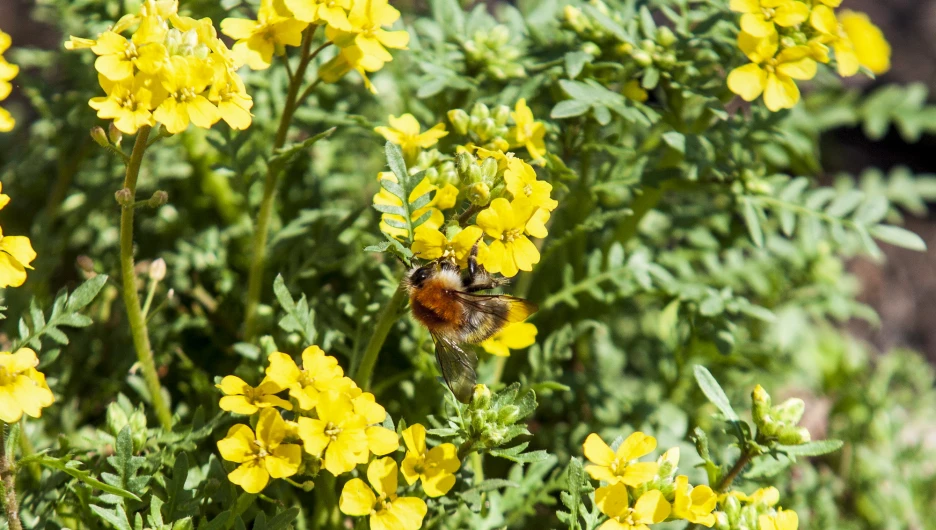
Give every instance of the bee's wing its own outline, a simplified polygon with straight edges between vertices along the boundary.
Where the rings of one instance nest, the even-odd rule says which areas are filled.
[[[505,295],[483,295],[458,291],[451,291],[457,300],[463,304],[466,309],[466,325],[464,341],[471,343],[478,343],[492,336],[509,324],[521,322],[539,309],[535,304],[523,299]]]
[[[473,351],[469,349],[467,351],[458,345],[436,334],[432,334],[434,340],[436,356],[444,379],[456,398],[463,403],[469,403],[477,378],[475,367],[478,358]]]

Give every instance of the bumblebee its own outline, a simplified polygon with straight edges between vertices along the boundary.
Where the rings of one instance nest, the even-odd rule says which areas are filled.
[[[476,292],[492,289],[506,283],[506,279],[493,277],[477,260],[477,242],[470,253],[464,275],[453,258],[443,257],[410,270],[405,279],[413,317],[428,329],[433,338],[436,356],[443,377],[456,398],[463,403],[469,403],[477,377],[475,369],[477,356],[467,344],[477,344],[489,338],[509,324],[523,321],[538,309],[535,304],[519,298],[505,295],[481,294]]]

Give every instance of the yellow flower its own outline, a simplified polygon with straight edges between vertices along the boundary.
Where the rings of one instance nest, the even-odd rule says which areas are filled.
[[[834,51],[839,75],[846,77],[854,75],[859,71],[859,62],[850,39],[838,21],[833,10],[828,5],[819,5],[814,7],[810,16],[810,23],[820,34],[818,40],[824,44],[830,44]],[[827,54],[820,54],[816,59],[827,63]]]
[[[266,408],[261,411],[257,426],[256,437],[248,425],[241,424],[231,427],[224,439],[218,441],[217,445],[222,458],[241,465],[227,476],[231,482],[240,486],[248,493],[258,493],[264,489],[270,478],[283,478],[296,474],[301,460],[301,446],[294,444],[282,444],[286,431],[286,424],[277,411],[271,408]]]
[[[404,478],[408,484],[412,485],[418,480],[422,480],[423,488],[428,497],[438,497],[446,494],[454,485],[456,480],[454,474],[460,467],[460,462],[457,457],[457,448],[452,443],[445,443],[428,450],[426,444],[426,428],[420,424],[415,424],[402,432],[403,439],[407,449],[407,453],[401,464],[401,468]]]
[[[546,150],[544,140],[545,132],[545,125],[541,122],[535,121],[531,109],[527,106],[525,98],[522,98],[517,101],[514,112],[510,113],[515,123],[515,127],[511,129],[509,135],[511,139],[511,147],[517,147],[521,146],[526,147],[532,159],[537,160],[542,158],[546,155]]]
[[[772,35],[776,35],[777,30],[775,24],[783,27],[791,27],[799,25],[808,18],[810,10],[806,4],[796,0],[730,0],[730,10],[743,14],[741,18],[741,27],[743,31],[753,36],[763,38]]]
[[[854,48],[859,63],[875,74],[883,74],[890,69],[891,48],[880,29],[872,23],[866,14],[846,10],[841,12],[839,20]]]
[[[550,197],[552,186],[547,182],[536,180],[536,173],[532,166],[518,158],[509,158],[507,164],[507,168],[504,172],[506,187],[513,197],[527,197],[535,207],[552,211],[558,206],[558,202]]]
[[[379,126],[373,129],[391,143],[401,146],[407,165],[413,165],[421,149],[425,149],[436,144],[438,140],[448,134],[443,123],[439,123],[428,130],[420,134],[420,125],[413,115],[406,113],[397,118],[391,114],[388,120],[391,127]]]
[[[274,395],[286,388],[266,377],[257,387],[252,387],[240,378],[229,374],[223,378],[220,384],[216,385],[225,395],[219,402],[220,409],[240,414],[252,415],[262,408],[273,407],[278,407],[288,410],[292,410],[292,405],[287,401]]]
[[[152,113],[154,100],[153,90],[164,92],[155,79],[149,76],[140,75],[119,81],[112,81],[100,74],[99,81],[107,96],[91,98],[88,105],[97,110],[97,116],[103,119],[113,120],[114,125],[122,132],[128,134],[135,134],[140,127],[156,124]]]
[[[380,455],[397,450],[398,444],[396,433],[385,428],[377,426],[367,427],[371,420],[383,421],[386,415],[383,408],[373,402],[373,395],[368,393],[361,394],[353,400],[350,394],[328,391],[320,395],[316,410],[318,419],[303,417],[298,418],[298,433],[303,442],[306,452],[315,456],[323,456],[323,467],[335,476],[352,470],[357,464],[366,463],[370,452]]]
[[[716,519],[712,512],[715,508],[717,503],[717,496],[709,486],[703,485],[694,487],[689,485],[687,476],[681,475],[675,478],[675,495],[673,503],[672,516],[687,520],[692,523],[702,524],[707,527],[712,527]]]
[[[488,353],[497,356],[508,357],[510,354],[510,350],[517,350],[526,348],[535,343],[535,338],[537,334],[537,328],[533,324],[525,322],[520,322],[509,324],[493,336],[481,342],[481,347]]]
[[[616,483],[611,485],[598,488],[595,493],[595,502],[601,512],[610,518],[600,526],[598,530],[650,530],[647,525],[661,522],[667,518],[671,511],[670,505],[659,490],[649,490],[638,498],[633,507],[630,506],[627,488],[623,483]]]
[[[747,65],[736,68],[729,74],[727,81],[729,89],[747,101],[753,101],[763,93],[766,106],[771,111],[792,108],[799,100],[801,94],[793,79],[804,80],[813,79],[817,70],[817,63],[812,57],[813,52],[810,47],[804,45],[787,48],[774,57],[779,45],[776,33],[764,40],[742,32],[738,38],[739,47],[753,62]]]
[[[349,30],[329,26],[325,31],[328,38],[342,49],[342,53],[353,68],[371,72],[375,72],[381,69],[385,63],[391,61],[392,57],[386,48],[405,49],[409,41],[409,34],[405,31],[385,31],[382,26],[390,26],[400,18],[400,11],[389,5],[388,0],[366,0],[364,1],[354,1],[348,16]]]
[[[636,462],[637,459],[653,451],[656,446],[656,439],[638,431],[627,437],[615,452],[595,433],[590,434],[586,439],[583,445],[584,456],[591,462],[585,469],[593,479],[613,484],[620,483],[634,487],[653,479],[658,469],[658,464],[654,462]]]
[[[321,393],[327,391],[348,392],[353,385],[352,381],[344,377],[343,371],[336,358],[325,354],[318,346],[313,345],[305,349],[302,353],[303,368],[301,370],[292,358],[285,353],[275,352],[269,356],[269,365],[266,370],[266,377],[284,388],[288,388],[290,397],[297,400],[298,408],[309,412],[315,408]]]
[[[213,80],[214,72],[209,65],[192,57],[173,56],[162,77],[162,85],[169,94],[152,113],[155,119],[165,125],[167,131],[173,134],[181,133],[187,128],[190,122],[201,128],[209,128],[220,119],[218,110],[202,93]]]
[[[163,67],[168,57],[168,52],[164,44],[160,42],[147,42],[141,37],[145,34],[139,32],[135,33],[132,39],[128,39],[113,31],[106,31],[100,35],[91,48],[98,56],[95,62],[95,68],[103,76],[113,81],[120,81],[134,76],[134,67],[143,72],[150,75],[156,75]]]
[[[778,509],[776,514],[771,515],[763,514],[758,517],[759,530],[798,530],[798,516],[796,512],[791,510]]]
[[[37,256],[31,245],[29,238],[25,236],[4,236],[0,227],[0,287],[18,287],[24,283],[27,276],[26,269],[34,269],[30,264]],[[0,210],[9,203],[9,196],[0,193]]]
[[[424,178],[412,191],[408,199],[411,203],[429,192],[436,191],[436,195],[424,206],[412,212],[412,221],[417,220],[427,212],[431,212],[428,220],[420,226],[436,229],[440,228],[444,223],[444,216],[440,210],[453,207],[457,198],[458,189],[449,183],[441,190],[430,182],[428,178]],[[400,215],[385,213],[381,217],[380,230],[386,234],[401,240],[408,238],[409,234],[405,226],[405,219]],[[373,204],[378,205],[402,206],[401,200],[382,187],[373,198]],[[390,172],[382,172],[378,174],[378,180],[386,179],[392,182],[397,182],[396,176]]]
[[[486,267],[490,272],[500,273],[506,277],[514,277],[520,270],[531,271],[533,265],[540,261],[539,251],[526,235],[541,238],[547,235],[545,223],[549,216],[548,211],[536,208],[528,198],[519,197],[510,202],[503,198],[493,200],[489,207],[478,214],[477,223],[489,236],[495,239],[489,246],[489,252]]]
[[[28,348],[21,348],[14,353],[6,352],[0,352],[0,421],[7,423],[13,423],[19,420],[24,413],[35,418],[41,417],[41,410],[54,402],[54,397],[46,382],[44,374],[35,369],[39,362],[35,352]]]
[[[274,53],[283,54],[285,46],[300,46],[302,39],[302,33],[308,24],[292,17],[291,13],[277,11],[277,0],[262,0],[256,20],[228,18],[221,21],[221,32],[236,40],[232,50],[237,64],[245,64],[253,70],[262,70],[269,68]]]
[[[414,242],[412,248],[414,255],[425,260],[433,260],[444,257],[454,259],[462,269],[467,266],[467,259],[474,244],[478,242],[478,262],[485,265],[488,252],[487,245],[481,240],[483,236],[483,230],[477,226],[470,226],[463,229],[449,240],[438,228],[422,225],[415,230]]]
[[[369,516],[371,530],[416,530],[422,527],[423,520],[427,512],[427,506],[423,500],[413,497],[398,497],[396,493],[398,482],[398,467],[391,457],[372,461],[367,470],[367,477],[374,490],[367,486],[363,480],[356,477],[344,485],[339,501],[339,506],[342,513],[353,516]]]
[[[217,65],[214,69],[213,81],[209,91],[208,100],[217,106],[220,117],[232,128],[238,130],[246,129],[252,123],[252,116],[250,110],[253,105],[252,97],[248,95],[242,79],[223,65]]]
[[[0,101],[4,100],[8,97],[12,90],[12,84],[9,82],[18,75],[19,70],[18,66],[9,63],[1,56],[11,45],[11,37],[0,29]],[[11,130],[15,124],[15,120],[6,109],[0,108],[0,132],[7,132]]]
[[[750,495],[747,495],[739,491],[732,491],[726,494],[726,496],[732,496],[745,503],[750,504],[762,504],[763,506],[770,507],[775,506],[779,501],[779,490],[772,486],[771,487],[761,488]]]
[[[638,80],[629,80],[624,86],[622,93],[627,98],[637,102],[645,102],[649,98],[648,93],[642,86]]]
[[[334,29],[351,30],[351,26],[348,21],[348,11],[352,5],[352,0],[285,0],[286,7],[291,11],[296,19],[309,23],[318,23],[323,22]]]

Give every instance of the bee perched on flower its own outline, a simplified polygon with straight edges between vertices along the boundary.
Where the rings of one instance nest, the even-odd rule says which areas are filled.
[[[98,57],[94,64],[106,96],[92,98],[88,104],[97,111],[98,117],[109,120],[123,133],[132,134],[144,126],[163,124],[170,134],[182,133],[191,123],[200,128],[209,128],[222,119],[232,128],[243,129],[250,125],[252,101],[236,71],[234,56],[217,34],[209,19],[198,20],[178,15],[176,0],[144,0],[138,15],[126,15],[113,26],[93,39],[73,37],[65,43],[66,50],[91,49]],[[128,38],[122,34],[131,30],[133,34]]]

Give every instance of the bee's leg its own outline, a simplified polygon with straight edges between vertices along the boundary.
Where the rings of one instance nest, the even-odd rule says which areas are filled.
[[[468,275],[464,285],[467,292],[473,292],[491,289],[508,283],[507,279],[494,277],[485,269],[483,265],[477,262],[478,242],[473,245],[467,261],[467,271]]]

